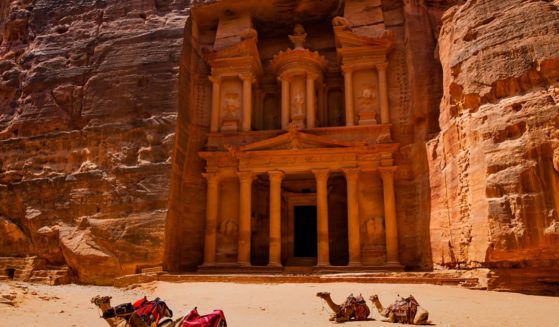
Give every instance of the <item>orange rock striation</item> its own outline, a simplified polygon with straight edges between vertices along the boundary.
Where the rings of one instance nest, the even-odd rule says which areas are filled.
[[[161,265],[171,156],[175,130],[178,64],[188,1],[63,1],[1,0],[0,6],[0,153],[0,256],[18,256],[35,255],[48,260],[50,265],[68,265],[80,282],[105,284],[111,283],[113,277],[135,272],[141,267]]]
[[[430,234],[433,263],[444,266],[535,267],[559,268],[559,172],[557,163],[559,151],[559,10],[557,1],[472,1],[445,12],[439,43],[439,52],[443,69],[443,96],[439,121],[442,132],[427,144],[429,165],[431,196]]]

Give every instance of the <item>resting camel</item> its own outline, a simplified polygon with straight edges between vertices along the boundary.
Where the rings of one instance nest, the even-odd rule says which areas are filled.
[[[104,318],[111,327],[149,327],[146,323],[139,318],[136,314],[132,313],[127,315],[118,315],[113,318]],[[103,313],[113,308],[110,303],[112,297],[108,296],[101,296],[97,295],[91,299],[91,303],[95,304]],[[160,321],[157,327],[170,327],[181,326],[184,316],[174,321],[168,317],[163,317]]]
[[[331,298],[330,293],[326,292],[318,292],[315,296],[322,298],[332,310],[334,313],[329,320],[331,321],[342,322],[349,321],[352,317],[356,320],[366,320],[370,313],[370,311],[364,300],[361,296],[355,297],[351,294],[342,305],[336,305]]]
[[[387,318],[389,322],[398,323],[420,325],[431,324],[427,319],[429,314],[427,310],[420,306],[413,296],[403,299],[398,296],[398,298],[393,304],[384,309],[377,295],[376,294],[369,297],[373,304],[377,309],[380,315]]]

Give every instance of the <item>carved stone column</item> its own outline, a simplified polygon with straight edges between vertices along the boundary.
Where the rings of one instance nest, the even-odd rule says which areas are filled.
[[[344,77],[345,97],[346,119],[346,126],[354,126],[354,119],[353,96],[353,72],[352,68],[343,67]]]
[[[306,101],[307,121],[306,128],[314,128],[316,119],[315,100],[315,79],[318,77],[314,75],[307,72],[306,85]]]
[[[207,191],[206,214],[205,240],[204,243],[204,259],[203,266],[210,266],[215,265],[216,247],[217,220],[218,216],[219,188],[220,176],[215,172],[203,173],[203,175],[207,181]]]
[[[269,262],[268,266],[281,266],[281,184],[284,174],[282,171],[276,170],[274,171],[269,171],[270,189],[270,216],[269,247]]]
[[[395,204],[394,181],[394,176],[395,167],[378,167],[383,181],[384,201],[385,218],[386,240],[387,262],[388,265],[399,265],[398,235]]]
[[[315,176],[317,185],[317,225],[318,251],[317,266],[330,266],[329,257],[329,244],[328,221],[328,198],[327,185],[329,173],[328,169],[311,170]]]
[[[349,252],[349,265],[352,266],[361,265],[361,249],[360,232],[359,211],[358,190],[358,186],[360,170],[359,168],[350,168],[348,169],[343,169],[347,183],[347,195],[348,217],[348,230]]]
[[[280,77],[282,90],[281,101],[281,126],[282,130],[287,130],[289,124],[290,102],[290,84],[289,80],[287,76],[282,76],[284,77]]]
[[[386,70],[388,63],[376,64],[377,72],[378,72],[380,97],[381,121],[382,124],[386,124],[390,123],[389,105],[388,98],[388,90],[387,81]]]
[[[209,76],[209,78],[212,83],[212,100],[211,113],[210,132],[218,132],[219,130],[220,109],[221,101],[221,78],[212,76]]]
[[[244,266],[250,266],[251,233],[251,217],[252,183],[254,176],[252,172],[240,172],[238,173],[240,184],[240,192],[239,221],[238,250],[238,264]]]
[[[254,81],[254,77],[250,74],[239,75],[243,82],[243,94],[242,129],[244,131],[250,131],[251,127],[252,117],[251,118],[252,110],[252,84]]]

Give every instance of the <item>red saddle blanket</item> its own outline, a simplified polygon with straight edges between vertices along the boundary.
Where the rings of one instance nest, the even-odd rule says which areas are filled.
[[[227,325],[224,314],[222,310],[214,310],[213,312],[206,315],[200,316],[195,307],[190,313],[186,315],[182,323],[182,327],[226,327]]]

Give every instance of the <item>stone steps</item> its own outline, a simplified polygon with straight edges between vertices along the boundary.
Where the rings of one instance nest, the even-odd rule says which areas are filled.
[[[23,258],[13,257],[0,257],[0,280],[12,280],[44,284],[53,285],[66,284],[71,282],[70,274],[69,272],[69,267],[47,266],[46,261],[37,257],[27,257]]]
[[[233,274],[227,273],[219,274],[215,273],[209,274],[194,273],[190,274],[171,274],[165,273],[148,275],[144,274],[129,275],[115,279],[114,286],[119,287],[125,287],[132,284],[150,281],[185,282],[223,282],[246,283],[336,283],[340,282],[363,283],[417,284],[448,285],[463,286],[470,288],[479,287],[479,279],[475,277],[461,277],[450,274],[430,273],[400,273],[374,272],[372,273],[353,273],[331,274],[308,274],[262,273],[258,274],[250,273],[239,273]]]

